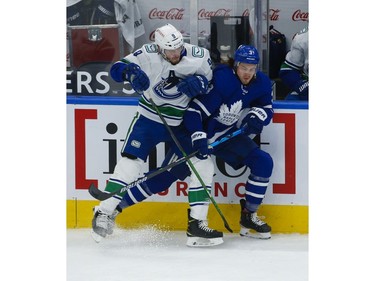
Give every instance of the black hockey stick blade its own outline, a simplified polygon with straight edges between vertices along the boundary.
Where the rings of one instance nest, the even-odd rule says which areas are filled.
[[[227,221],[225,219],[224,224],[225,228],[230,232],[233,233],[233,231],[230,227]]]
[[[100,190],[93,184],[91,184],[88,190],[91,196],[92,196],[96,199],[100,201],[106,200],[107,199],[111,197],[117,193],[118,192],[112,193],[110,193],[104,192]]]

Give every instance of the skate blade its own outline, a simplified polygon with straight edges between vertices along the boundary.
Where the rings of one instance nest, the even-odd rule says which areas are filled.
[[[192,237],[188,237],[186,245],[189,247],[210,247],[222,244],[224,242],[222,237],[214,238],[208,238]]]
[[[247,237],[259,239],[270,239],[271,237],[271,233],[269,232],[265,233],[261,233],[254,231],[254,230],[241,227],[240,234],[240,236],[245,237]]]
[[[91,235],[94,241],[98,243],[102,241],[101,240],[103,239],[103,237],[96,233],[91,229]]]

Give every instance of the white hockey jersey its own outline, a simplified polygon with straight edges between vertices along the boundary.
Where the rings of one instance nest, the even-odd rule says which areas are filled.
[[[308,49],[308,30],[306,29],[295,35],[292,42],[290,51],[287,53],[286,58],[286,63],[293,67],[300,69],[302,69],[305,74],[308,75],[309,62]]]
[[[160,118],[148,98],[151,97],[169,125],[174,126],[181,124],[185,110],[187,109],[191,99],[177,90],[177,84],[183,79],[191,75],[204,75],[210,83],[212,79],[212,64],[208,49],[185,43],[184,45],[185,49],[183,53],[181,61],[177,64],[173,65],[167,61],[158,53],[156,44],[145,44],[139,49],[124,58],[125,61],[133,62],[140,66],[143,71],[147,74],[150,80],[150,87],[143,93],[138,106],[138,112],[144,116],[156,122],[162,123]]]
[[[115,14],[117,23],[120,25],[123,37],[131,47],[131,52],[134,48],[135,42],[135,38],[137,38],[145,33],[145,30],[137,3],[133,0],[115,0],[114,2]]]

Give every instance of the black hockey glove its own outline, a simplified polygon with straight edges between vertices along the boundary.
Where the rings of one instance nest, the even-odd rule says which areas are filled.
[[[199,159],[204,160],[202,159],[207,159],[207,158],[209,154],[208,144],[207,135],[206,133],[201,131],[196,131],[198,132],[193,133],[191,137],[194,151],[198,151],[198,152],[195,156]]]
[[[198,95],[206,94],[208,89],[208,82],[207,78],[201,75],[193,75],[187,77],[178,83],[177,87],[178,91],[184,94],[190,98],[194,98]]]
[[[129,81],[132,87],[136,92],[140,93],[148,89],[150,85],[150,81],[148,77],[144,71],[136,64],[132,63],[126,65],[124,70],[122,74],[123,79]]]
[[[242,123],[244,126],[246,123],[245,130],[245,134],[259,134],[262,132],[264,125],[264,121],[267,117],[267,115],[265,111],[261,108],[254,107],[252,108],[251,108],[248,114],[244,119]]]

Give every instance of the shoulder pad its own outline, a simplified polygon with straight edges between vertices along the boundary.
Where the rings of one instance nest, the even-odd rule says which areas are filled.
[[[226,64],[217,64],[213,70],[214,73],[223,73],[225,71],[231,70],[231,68]]]
[[[234,87],[240,83],[233,71],[232,68],[225,64],[220,64],[216,65],[213,71],[213,79],[214,87],[217,89],[215,90],[222,93],[225,95],[229,95],[233,92]]]

